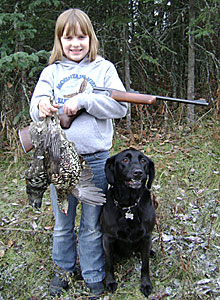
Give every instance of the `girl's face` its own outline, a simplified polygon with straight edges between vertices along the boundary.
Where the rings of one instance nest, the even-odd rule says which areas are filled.
[[[88,54],[89,50],[89,48],[90,40],[88,35],[84,35],[81,30],[79,26],[78,27],[76,31],[76,34],[72,33],[67,34],[67,28],[65,28],[63,34],[61,38],[61,43],[63,50],[65,56],[69,59],[78,63]]]

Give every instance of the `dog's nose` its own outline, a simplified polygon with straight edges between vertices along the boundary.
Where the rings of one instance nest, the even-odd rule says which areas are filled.
[[[134,169],[133,175],[135,178],[139,178],[143,175],[143,171],[140,169],[136,169],[135,171]]]

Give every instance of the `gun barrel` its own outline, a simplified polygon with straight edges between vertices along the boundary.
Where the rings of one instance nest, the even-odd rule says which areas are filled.
[[[100,87],[96,87],[92,89],[94,93],[106,92],[104,93],[109,96],[118,101],[123,101],[138,104],[153,104],[158,100],[167,101],[178,102],[186,104],[187,104],[207,106],[210,104],[204,99],[194,100],[175,98],[163,96],[143,94],[134,91],[130,92],[125,92],[110,88]]]
[[[178,102],[187,104],[200,105],[204,106],[208,106],[210,104],[204,99],[194,100],[184,99],[176,98],[161,96],[155,96],[157,100],[168,101]]]

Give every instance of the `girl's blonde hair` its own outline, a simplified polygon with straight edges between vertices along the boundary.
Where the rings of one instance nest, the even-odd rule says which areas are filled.
[[[89,36],[90,45],[89,58],[90,61],[94,61],[97,55],[99,44],[91,22],[87,14],[79,9],[72,9],[72,8],[63,12],[58,18],[56,22],[55,32],[54,39],[54,44],[52,52],[50,57],[49,64],[51,64],[58,60],[62,60],[63,55],[63,51],[61,43],[61,38],[65,28],[67,33],[68,34],[76,34],[78,24],[83,34]]]

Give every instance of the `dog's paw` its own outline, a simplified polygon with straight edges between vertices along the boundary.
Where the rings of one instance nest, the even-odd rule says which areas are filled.
[[[147,297],[151,294],[152,290],[152,286],[151,283],[147,283],[149,284],[143,285],[141,283],[141,288],[140,289],[143,294]]]
[[[117,283],[115,281],[113,282],[106,283],[106,290],[111,293],[114,293],[116,291],[117,287]]]

